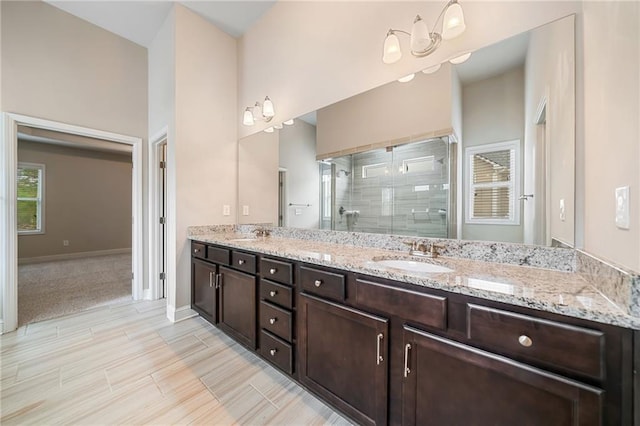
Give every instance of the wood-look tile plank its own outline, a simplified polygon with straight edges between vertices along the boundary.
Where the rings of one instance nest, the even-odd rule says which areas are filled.
[[[59,391],[60,387],[59,370],[54,370],[46,373],[12,385],[2,389],[2,397],[1,401],[2,413],[0,419],[0,423],[5,424],[12,421],[20,422],[20,417],[36,409],[46,401],[48,395],[53,394]]]

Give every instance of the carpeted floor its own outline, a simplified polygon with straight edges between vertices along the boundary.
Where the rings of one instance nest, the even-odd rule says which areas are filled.
[[[23,265],[19,265],[18,284],[18,326],[40,321],[99,306],[131,300],[131,254],[123,254]]]

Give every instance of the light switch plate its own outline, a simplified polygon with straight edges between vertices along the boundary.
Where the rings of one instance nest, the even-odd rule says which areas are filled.
[[[247,205],[243,205],[242,210],[243,217],[244,216],[248,216],[249,214],[249,206]]]
[[[616,188],[615,198],[616,200],[616,210],[615,222],[617,227],[621,229],[629,229],[629,220],[630,216],[629,207],[629,185],[628,186]]]
[[[295,211],[295,215],[301,215],[302,213],[302,209],[298,208],[296,208]]]
[[[229,216],[230,214],[230,205],[223,205],[223,215],[225,216]]]

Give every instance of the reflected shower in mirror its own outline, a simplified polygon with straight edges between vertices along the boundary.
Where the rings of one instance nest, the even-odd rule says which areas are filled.
[[[405,83],[395,81],[336,103],[296,119],[294,124],[270,134],[262,132],[239,140],[239,223],[264,223],[297,228],[315,228],[445,238],[455,238],[563,246],[572,246],[574,238],[574,187],[575,101],[574,16],[570,16],[474,52],[467,62],[456,66],[445,62],[436,73],[418,73],[412,81]],[[504,173],[505,164],[489,161],[495,157],[493,147],[510,142],[509,173]],[[470,171],[469,163],[475,156],[494,169],[481,179]],[[482,209],[482,220],[469,214],[475,206]],[[501,182],[490,182],[491,176],[500,176]]]

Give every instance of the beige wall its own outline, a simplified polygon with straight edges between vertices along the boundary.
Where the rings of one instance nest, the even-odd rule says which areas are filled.
[[[239,203],[238,222],[242,224],[263,223],[278,224],[278,174],[279,152],[279,131],[271,133],[261,132],[239,140],[239,151],[238,155],[239,161]],[[248,206],[250,215],[243,215],[242,206]]]
[[[286,191],[287,203],[302,204],[310,204],[310,207],[294,206],[287,206],[286,215],[286,226],[298,228],[319,228],[319,167],[316,161],[316,127],[301,120],[295,120],[295,124],[291,126],[286,126],[279,132],[279,167],[286,169],[287,180],[286,185]]]
[[[585,2],[583,18],[584,32],[584,123],[584,176],[577,177],[584,180],[584,249],[590,253],[640,272],[640,169],[639,165],[640,151],[640,94],[639,86],[640,64],[640,2]],[[618,229],[615,224],[615,187],[630,186],[630,230]]]
[[[522,214],[520,218],[520,225],[514,225],[465,224],[468,193],[465,164],[466,160],[465,148],[475,146],[515,140],[519,140],[521,148],[520,157],[522,167],[522,148],[524,136],[524,71],[521,66],[504,74],[462,86],[462,131],[461,150],[462,156],[459,160],[459,165],[463,170],[462,200],[463,218],[461,239],[514,242],[521,243],[523,238]]]
[[[412,81],[405,83],[395,81],[328,106],[317,111],[317,154],[319,158],[336,156],[338,152],[368,145],[401,140],[407,143],[411,136],[423,135],[429,132],[436,132],[440,135],[450,133],[446,130],[452,128],[452,75],[451,66],[447,62],[436,74],[417,73]]]
[[[176,281],[177,286],[176,308],[190,305],[190,246],[187,237],[187,227],[212,224],[232,224],[236,222],[238,164],[237,149],[237,108],[236,95],[237,83],[236,40],[185,7],[176,4],[175,11],[175,124],[175,140],[170,142],[169,156],[173,155],[175,195]],[[223,205],[230,205],[230,215],[223,216]]]
[[[383,39],[389,27],[409,30],[416,12],[435,20],[444,2],[369,2],[279,1],[239,40],[239,102],[236,122],[241,137],[268,127],[264,122],[252,127],[242,126],[240,118],[243,108],[268,95],[275,102],[277,121],[305,114],[440,62],[462,51],[474,50],[581,10],[580,2],[498,1],[464,2],[464,8],[467,30],[460,38],[446,42],[432,55],[419,59],[413,58],[407,50],[408,38],[400,38],[405,52],[401,61],[390,66],[383,64],[381,60]]]
[[[132,177],[131,154],[111,153],[58,146],[40,143],[20,141],[18,145],[18,161],[45,164],[44,234],[22,235],[18,237],[18,253],[19,259],[95,251],[131,248],[131,182]],[[69,240],[69,246],[63,246],[63,240]]]

